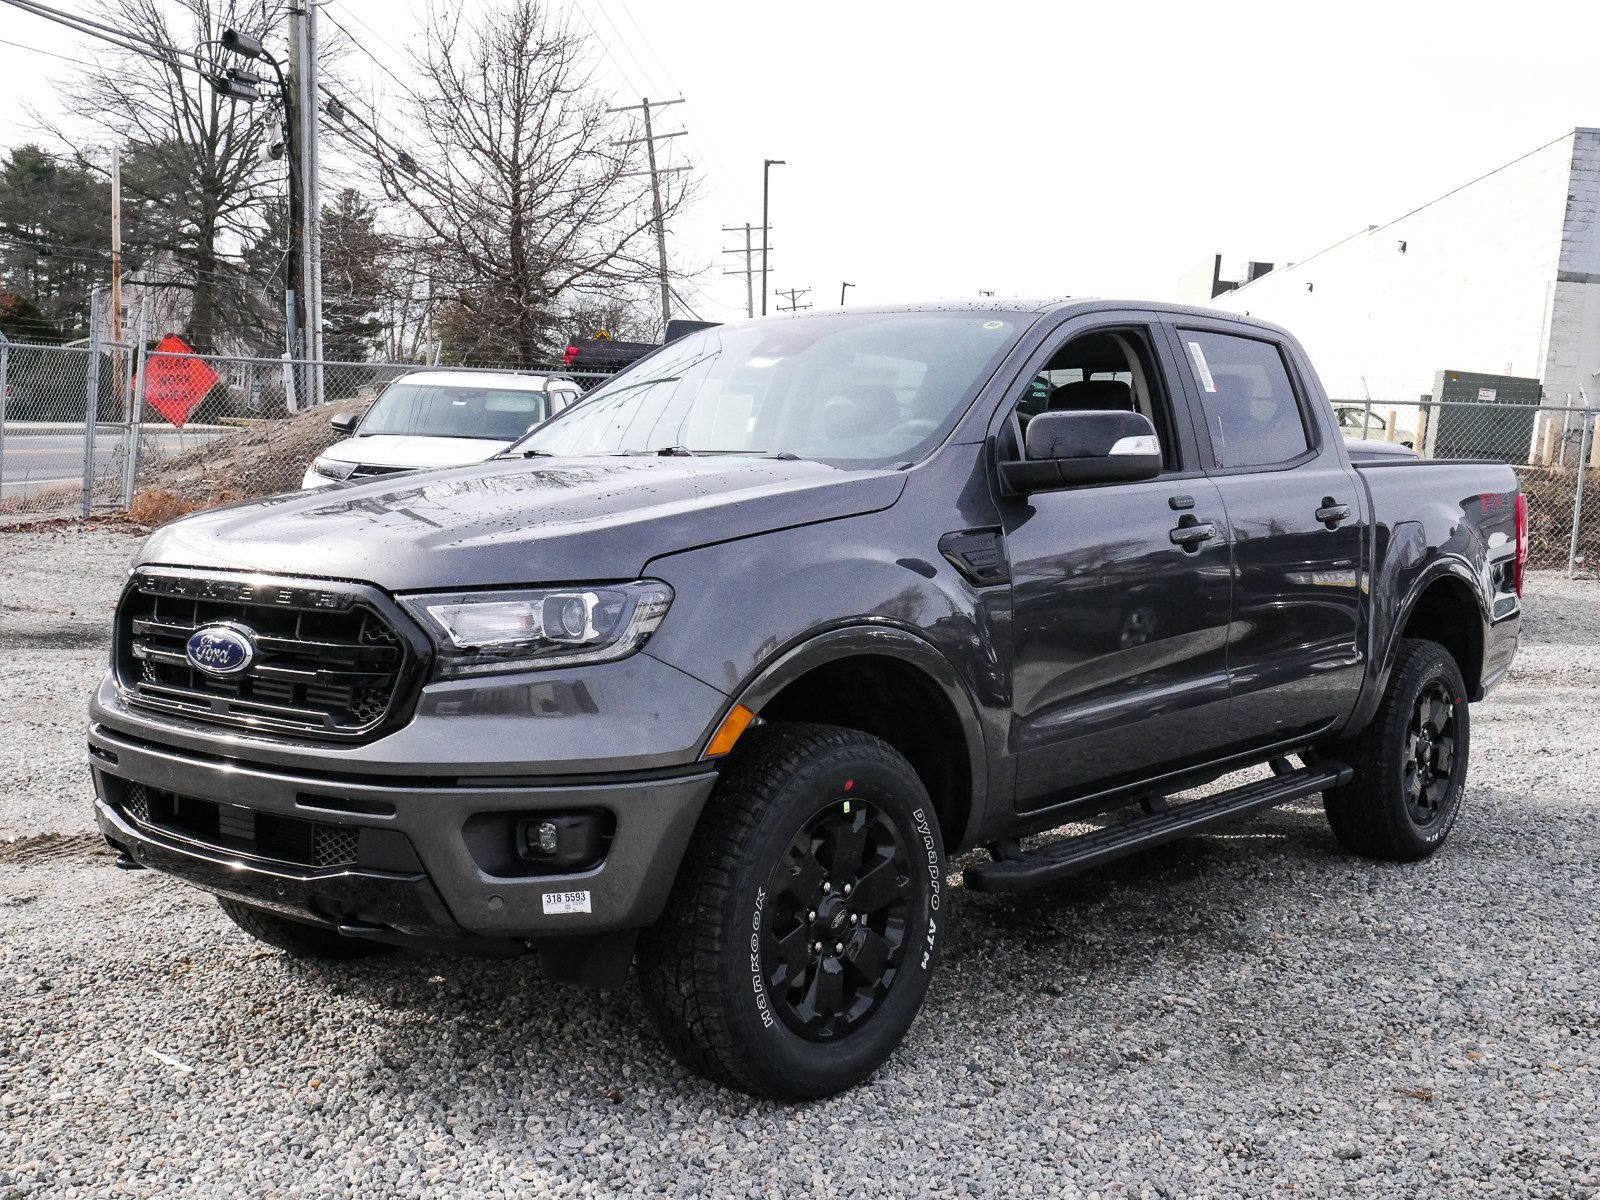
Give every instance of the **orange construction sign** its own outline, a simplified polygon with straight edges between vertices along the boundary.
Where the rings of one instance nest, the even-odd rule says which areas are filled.
[[[176,426],[184,425],[193,410],[205,397],[220,378],[208,364],[194,354],[192,348],[176,335],[168,334],[155,348],[145,365],[144,397],[149,404]]]

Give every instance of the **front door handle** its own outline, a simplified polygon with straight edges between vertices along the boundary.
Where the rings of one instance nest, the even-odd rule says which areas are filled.
[[[1191,515],[1184,515],[1178,526],[1170,530],[1169,538],[1172,543],[1180,546],[1186,551],[1197,551],[1202,543],[1216,537],[1217,529],[1213,523],[1203,522]]]
[[[1351,513],[1349,505],[1337,502],[1334,497],[1324,497],[1321,507],[1315,513],[1316,519],[1331,530],[1350,517]]]

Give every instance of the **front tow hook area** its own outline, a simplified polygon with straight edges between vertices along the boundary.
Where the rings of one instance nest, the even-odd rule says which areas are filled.
[[[106,839],[107,846],[118,854],[114,864],[119,870],[128,871],[138,871],[147,869],[144,863],[137,860],[133,851],[128,847],[108,837]]]

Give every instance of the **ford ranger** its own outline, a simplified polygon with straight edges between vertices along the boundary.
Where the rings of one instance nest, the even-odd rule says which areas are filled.
[[[711,1079],[772,1098],[818,1098],[862,1080],[895,1050],[922,1003],[952,920],[948,856],[982,847],[961,876],[968,890],[1018,892],[1268,807],[1320,795],[1337,842],[1359,856],[1411,862],[1437,851],[1461,815],[1472,707],[1505,676],[1516,650],[1528,522],[1516,475],[1499,462],[1425,461],[1394,445],[1348,442],[1303,350],[1284,330],[1250,319],[1162,305],[1079,301],[922,306],[784,316],[700,331],[651,353],[486,463],[216,508],[161,527],[145,544],[118,606],[111,669],[92,700],[89,745],[98,825],[126,868],[154,868],[210,891],[246,932],[291,954],[343,960],[402,946],[538,957],[552,980],[616,986],[634,970],[652,1020],[672,1053]]]

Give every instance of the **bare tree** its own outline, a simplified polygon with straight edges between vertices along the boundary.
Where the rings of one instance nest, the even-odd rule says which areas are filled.
[[[68,109],[84,123],[76,129],[50,128],[68,144],[107,141],[107,132],[126,143],[123,187],[133,254],[162,267],[143,282],[150,288],[189,294],[184,336],[200,349],[237,337],[260,341],[265,328],[281,318],[258,282],[251,279],[238,253],[261,230],[263,196],[281,186],[259,154],[270,127],[266,113],[215,94],[201,72],[217,73],[216,46],[223,30],[232,26],[260,36],[282,15],[282,5],[251,0],[103,0],[96,12],[101,21],[173,50],[134,54],[99,46],[62,90]]]
[[[656,271],[648,175],[640,175],[638,147],[623,145],[633,130],[592,86],[584,43],[536,0],[500,0],[466,20],[459,13],[430,13],[425,43],[415,62],[422,82],[412,105],[418,150],[404,153],[373,130],[388,193],[409,207],[436,253],[439,270],[431,292],[444,302],[437,320],[452,359],[498,359],[530,365],[548,358],[560,339],[560,315],[583,301],[629,295]],[[685,201],[685,188],[668,175],[663,211],[671,215]]]

